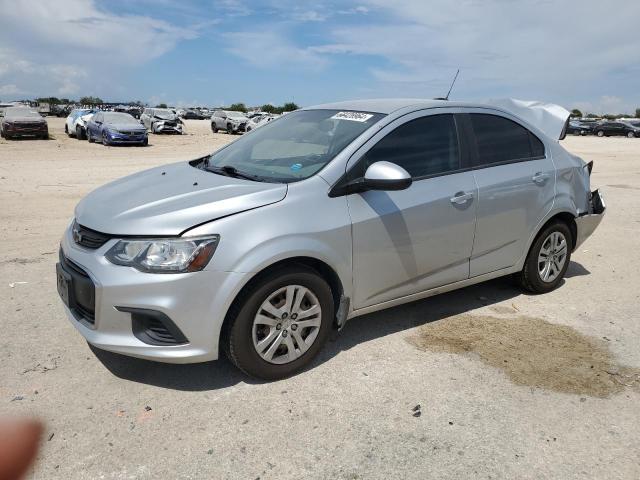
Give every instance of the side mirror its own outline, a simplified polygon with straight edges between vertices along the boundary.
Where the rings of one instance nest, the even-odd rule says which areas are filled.
[[[407,189],[412,183],[412,177],[404,168],[392,163],[384,161],[380,161],[374,163],[368,167],[365,173],[363,185],[366,189],[373,190],[383,190],[390,191]]]

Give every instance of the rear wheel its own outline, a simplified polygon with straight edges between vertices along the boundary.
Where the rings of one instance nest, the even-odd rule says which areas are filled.
[[[627,137],[630,138],[635,138],[635,136],[634,132],[631,132],[631,131],[627,133]]]
[[[598,130],[596,133],[596,134],[598,137],[602,137],[604,136],[604,132],[602,130]]]
[[[222,345],[231,361],[241,370],[251,376],[267,380],[281,379],[291,375],[308,365],[326,342],[332,327],[334,304],[330,286],[316,271],[302,266],[284,268],[271,273],[262,278],[237,302],[229,313],[229,324],[224,328]]]
[[[570,262],[573,241],[571,231],[564,222],[556,221],[547,226],[539,233],[530,249],[522,271],[516,275],[516,279],[523,288],[534,293],[546,293],[555,289],[562,281]]]

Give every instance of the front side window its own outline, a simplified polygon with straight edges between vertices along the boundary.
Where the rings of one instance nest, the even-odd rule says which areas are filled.
[[[474,114],[469,114],[476,139],[478,157],[476,166],[484,166],[494,164],[538,158],[544,155],[544,146],[541,141],[524,127],[509,119],[500,116],[488,114]]]
[[[209,157],[205,167],[215,172],[221,172],[223,168],[228,173],[235,169],[236,174],[255,177],[263,181],[284,182],[294,182],[310,177],[319,171],[347,146],[384,116],[378,113],[360,112],[342,112],[335,110],[303,110],[287,114],[241,138]]]
[[[442,114],[423,117],[412,120],[398,127],[387,135],[368,151],[361,160],[350,177],[362,176],[370,164],[380,161],[387,161],[398,165],[405,169],[414,178],[442,174],[456,170],[460,168],[460,161],[456,125],[452,114]]]

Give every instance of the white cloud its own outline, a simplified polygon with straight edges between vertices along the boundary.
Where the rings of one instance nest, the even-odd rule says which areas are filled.
[[[17,85],[13,84],[7,84],[5,85],[0,85],[0,96],[15,96],[21,94],[22,92],[18,87]]]
[[[640,63],[637,35],[637,20],[640,16],[640,2],[629,2],[621,10],[599,0],[583,0],[577,9],[573,3],[560,0],[461,0],[457,2],[446,0],[395,0],[363,0],[364,6],[381,14],[369,23],[335,27],[330,33],[331,41],[312,50],[320,54],[378,56],[386,66],[370,70],[377,82],[377,91],[384,94],[428,96],[443,95],[457,68],[462,70],[454,95],[460,98],[483,98],[496,95],[540,98],[553,101],[571,103],[580,98],[596,98],[609,93],[618,76],[630,82],[632,72],[622,72]],[[623,96],[638,98],[640,92],[629,89]]]
[[[300,67],[310,70],[322,70],[327,64],[327,59],[310,48],[298,47],[284,36],[274,31],[258,31],[254,32],[237,32],[224,34],[229,46],[227,50],[252,65],[262,68],[269,68],[273,67],[281,69]]]
[[[197,37],[197,28],[180,28],[169,23],[146,16],[120,15],[109,13],[98,7],[94,0],[0,0],[0,78],[9,78],[11,82],[20,86],[20,90],[33,95],[55,93],[61,95],[70,95],[80,92],[80,88],[104,88],[119,71],[136,66],[162,55],[175,47],[179,41]],[[99,73],[108,72],[112,78],[104,79]],[[90,82],[91,75],[95,81]]]

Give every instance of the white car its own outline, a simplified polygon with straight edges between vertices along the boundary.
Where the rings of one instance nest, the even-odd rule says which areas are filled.
[[[235,134],[244,132],[248,121],[249,120],[243,112],[223,110],[216,110],[211,117],[211,128],[213,133],[217,133],[219,130],[223,130],[230,134]]]
[[[86,139],[86,125],[97,110],[93,109],[73,109],[67,117],[65,123],[65,133],[71,137],[75,137],[80,140]]]
[[[245,128],[245,131],[248,132],[255,129],[267,124],[269,122],[279,117],[279,115],[271,114],[260,114],[256,115],[249,119]]]

